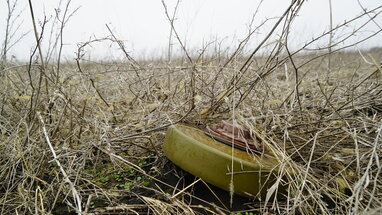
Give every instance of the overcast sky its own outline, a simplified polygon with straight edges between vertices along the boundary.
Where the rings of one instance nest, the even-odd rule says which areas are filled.
[[[69,20],[64,30],[63,38],[65,46],[63,52],[66,59],[73,59],[75,55],[77,44],[96,38],[111,36],[105,24],[109,25],[117,37],[125,42],[126,48],[136,58],[147,56],[164,56],[167,50],[170,28],[169,22],[166,17],[161,0],[73,0],[69,6],[69,13],[79,8]],[[176,18],[175,26],[182,40],[187,42],[187,47],[196,50],[211,41],[223,42],[226,47],[234,46],[239,40],[244,38],[248,31],[248,26],[257,7],[261,0],[181,0]],[[296,46],[305,43],[314,36],[320,34],[329,28],[329,0],[308,0],[303,7],[293,27],[293,40]],[[20,17],[17,23],[22,22],[18,35],[27,32],[31,32],[9,52],[18,59],[27,59],[35,44],[32,32],[32,26],[30,12],[26,0],[19,0],[17,8],[20,13]],[[333,16],[333,24],[337,25],[362,13],[362,9],[357,0],[332,0]],[[43,50],[47,49],[49,39],[50,25],[54,21],[55,9],[59,4],[60,0],[33,0],[33,4],[36,19],[41,23],[44,18],[44,14],[49,21],[44,36]],[[281,15],[291,1],[285,0],[264,0],[255,18],[253,27],[257,26],[268,18],[273,18]],[[117,57],[121,55],[117,48],[109,47],[107,42],[99,46],[95,45],[87,51],[95,58],[107,58],[111,56]],[[6,0],[0,0],[0,41],[3,42],[4,38],[6,14]],[[352,40],[358,39],[370,32],[375,32],[380,29],[377,24],[382,25],[382,17],[378,16],[375,23],[369,23],[365,29]],[[371,9],[382,5],[381,0],[360,0],[365,8]],[[358,46],[361,48],[379,46],[382,36],[379,35],[373,39]],[[267,33],[271,24],[271,21],[256,33],[254,41]],[[356,28],[356,23],[344,30],[337,32],[335,36],[345,35]],[[172,14],[176,0],[165,0],[169,11]],[[61,10],[63,10],[67,0],[62,0]]]

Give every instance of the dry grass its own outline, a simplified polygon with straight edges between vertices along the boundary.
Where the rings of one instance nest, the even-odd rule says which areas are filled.
[[[332,57],[336,63],[328,77],[325,76],[324,56],[299,69],[301,76],[297,95],[294,75],[289,61],[279,65],[272,74],[261,80],[239,105],[235,107],[246,87],[236,91],[213,113],[201,115],[222,90],[229,85],[229,76],[235,73],[235,67],[225,68],[217,75],[219,67],[212,59],[206,67],[202,64],[194,67],[164,66],[159,62],[155,66],[142,63],[139,78],[131,66],[121,63],[81,63],[81,72],[76,65],[67,64],[61,67],[61,77],[58,83],[42,82],[39,98],[34,97],[32,85],[38,86],[40,67],[31,67],[32,81],[28,80],[27,65],[4,70],[1,82],[1,181],[1,214],[59,213],[59,208],[69,206],[71,211],[82,210],[90,214],[110,214],[129,211],[139,213],[146,211],[156,214],[201,213],[200,211],[226,211],[207,204],[203,206],[191,205],[186,196],[193,195],[188,190],[172,199],[168,192],[157,186],[163,174],[166,160],[161,151],[165,127],[180,120],[203,125],[223,119],[235,119],[247,127],[263,133],[275,147],[275,152],[283,162],[279,173],[290,180],[288,198],[279,201],[262,204],[256,210],[265,212],[309,214],[316,213],[377,213],[382,209],[381,198],[382,188],[380,180],[381,116],[382,107],[381,68],[373,64],[369,64],[356,53],[339,53]],[[191,70],[196,71],[197,83],[195,87],[195,107],[190,111],[190,91],[187,81]],[[262,67],[251,67],[241,83],[252,82]],[[368,52],[368,59],[381,60],[382,52],[378,49]],[[295,58],[295,64],[301,64],[316,56],[305,55]],[[55,66],[48,66],[44,71],[54,71]],[[258,65],[262,65],[264,58],[257,58]],[[81,208],[75,197],[80,198]],[[50,150],[48,142],[53,146]],[[37,113],[41,114],[40,121]],[[57,158],[52,155],[53,150]]]
[[[360,52],[354,51],[357,43],[341,48],[338,44],[345,43],[348,37],[333,46],[314,51],[308,50],[330,34],[344,30],[348,24],[366,16],[365,25],[374,21],[371,15],[380,15],[380,7],[371,10],[343,24],[337,26],[293,52],[287,44],[290,25],[304,1],[293,1],[275,26],[284,24],[276,43],[262,47],[275,32],[273,29],[253,52],[246,54],[248,40],[254,31],[240,45],[235,52],[206,53],[207,47],[197,56],[190,54],[181,42],[171,18],[163,1],[167,17],[185,55],[173,60],[135,61],[110,30],[111,37],[80,44],[75,62],[62,63],[59,58],[54,63],[43,60],[43,52],[35,63],[33,54],[28,64],[1,61],[0,77],[0,214],[222,214],[251,212],[265,214],[382,214],[381,152],[382,112],[382,50],[377,48]],[[277,182],[288,186],[288,195],[283,198],[261,200],[256,197],[240,201],[241,211],[231,211],[228,205],[219,205],[199,196],[194,185],[203,184],[202,180],[187,181],[186,173],[174,169],[161,150],[166,127],[180,121],[202,126],[222,120],[235,120],[247,128],[257,131],[267,138],[280,162]],[[101,42],[116,43],[126,57],[125,62],[92,62],[84,60],[84,53],[88,45]],[[218,203],[225,197],[214,194]],[[349,37],[364,29],[358,28]],[[269,195],[278,191],[269,188]],[[56,23],[61,31],[65,26]],[[260,49],[266,56],[258,55]],[[36,40],[40,39],[35,28]],[[377,36],[382,30],[370,35]]]

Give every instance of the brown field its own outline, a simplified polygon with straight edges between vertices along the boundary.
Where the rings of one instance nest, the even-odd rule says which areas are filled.
[[[134,60],[122,41],[118,39],[108,26],[109,36],[79,43],[76,55],[64,62],[62,51],[65,47],[63,35],[65,24],[73,14],[67,15],[69,0],[64,10],[56,10],[56,17],[46,22],[34,19],[32,1],[28,1],[36,44],[28,62],[22,62],[8,56],[9,44],[18,42],[16,23],[18,17],[10,6],[18,2],[6,1],[9,7],[6,32],[1,49],[0,74],[0,214],[85,214],[226,214],[239,215],[268,214],[382,214],[382,162],[382,48],[361,49],[362,43],[380,35],[382,30],[375,18],[382,13],[381,6],[364,10],[361,14],[338,25],[331,25],[328,30],[300,47],[289,46],[292,24],[304,1],[292,1],[285,13],[264,22],[270,21],[274,27],[264,33],[256,35],[261,26],[252,29],[252,23],[248,34],[237,46],[222,50],[218,41],[212,42],[201,49],[191,50],[184,45],[174,26],[177,5],[172,16],[167,10],[166,3],[162,2],[171,30],[167,57],[153,56],[153,60]],[[280,164],[277,168],[277,184],[286,189],[280,198],[262,199],[258,196],[234,196],[230,203],[230,193],[219,189],[182,170],[167,159],[162,150],[166,129],[179,121],[202,128],[222,120],[234,121],[266,138]],[[118,60],[90,61],[90,46],[97,43],[105,44],[123,56]],[[52,26],[50,39],[44,25],[50,22]],[[364,29],[369,24],[379,27],[373,32]],[[172,42],[177,43],[178,52],[171,53]],[[44,42],[51,47],[47,50],[40,48]],[[267,194],[271,197],[277,190],[269,189]]]
[[[380,212],[382,187],[380,173],[382,100],[381,67],[377,64],[382,58],[381,48],[363,51],[364,58],[357,52],[344,52],[332,53],[330,72],[327,68],[328,55],[308,54],[292,57],[297,73],[288,55],[278,53],[278,60],[265,57],[255,57],[252,64],[244,74],[238,70],[247,58],[243,57],[223,67],[224,58],[218,59],[214,56],[197,60],[192,67],[179,60],[169,65],[165,61],[137,62],[134,66],[125,62],[88,62],[79,60],[77,64],[61,64],[57,79],[57,65],[48,65],[44,68],[34,64],[16,66],[10,65],[2,71],[0,82],[1,108],[1,130],[0,143],[1,161],[0,188],[1,214],[17,213],[21,214],[42,213],[64,214],[75,213],[79,199],[85,212],[89,214],[124,214],[128,213],[179,214],[232,213],[236,210],[264,213],[296,213],[301,214],[324,213],[349,213],[349,210]],[[181,121],[201,127],[223,119],[236,120],[248,128],[262,132],[277,150],[277,154],[283,165],[280,175],[292,179],[288,186],[288,196],[275,202],[263,202],[255,198],[234,197],[233,209],[226,201],[224,206],[206,193],[203,183],[173,196],[193,181],[193,177],[177,168],[167,160],[161,150],[166,128],[171,124]],[[223,192],[220,196],[223,202],[230,195]],[[237,80],[233,86],[232,79]]]

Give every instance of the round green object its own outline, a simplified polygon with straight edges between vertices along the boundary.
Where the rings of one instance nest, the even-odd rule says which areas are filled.
[[[273,185],[276,180],[277,169],[279,162],[275,157],[265,153],[261,155],[243,151],[221,143],[205,135],[203,131],[194,127],[182,124],[177,124],[168,128],[163,149],[167,157],[174,163],[186,171],[200,178],[209,183],[228,191],[232,189],[234,193],[241,195],[250,195],[254,196],[265,197],[268,189]]]

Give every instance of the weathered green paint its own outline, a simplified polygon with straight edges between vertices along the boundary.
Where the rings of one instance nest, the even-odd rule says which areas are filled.
[[[205,181],[228,191],[230,186],[231,178],[231,172],[234,172],[233,177],[234,193],[242,195],[259,195],[265,197],[267,190],[276,180],[274,174],[277,170],[278,163],[277,159],[269,155],[260,155],[248,153],[217,142],[206,135],[199,129],[182,124],[177,124],[168,128],[163,149],[167,157],[178,166],[190,173],[201,178]],[[233,164],[233,171],[230,171]]]

